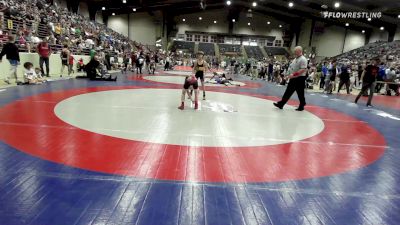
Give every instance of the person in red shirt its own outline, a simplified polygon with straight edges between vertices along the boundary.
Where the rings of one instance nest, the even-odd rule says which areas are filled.
[[[52,53],[51,48],[48,43],[47,40],[43,40],[42,42],[38,44],[37,49],[40,59],[39,63],[42,74],[44,75],[43,63],[47,64],[46,65],[46,76],[49,77],[49,58],[51,54]]]
[[[68,72],[68,76],[70,76],[72,72],[73,74],[74,72],[73,68],[74,60],[75,60],[73,56],[72,55],[71,53],[69,57]]]

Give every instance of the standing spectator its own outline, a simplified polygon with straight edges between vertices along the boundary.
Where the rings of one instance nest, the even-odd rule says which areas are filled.
[[[10,76],[5,77],[5,82],[10,85],[9,77],[14,75],[16,83],[19,83],[17,75],[17,67],[20,63],[19,49],[18,48],[15,44],[15,37],[9,34],[8,39],[8,43],[5,44],[0,54],[0,64],[2,61],[2,59],[5,54],[8,61],[9,59],[10,67]]]
[[[62,77],[65,67],[67,67],[68,69],[69,61],[68,63],[70,55],[70,50],[69,50],[67,45],[64,45],[60,55],[62,64],[61,66],[61,70],[60,77]],[[71,73],[67,74],[70,75],[70,74]]]
[[[150,61],[151,61],[150,57],[150,53],[147,53],[145,57],[146,67],[147,71],[150,73],[151,73],[150,68]]]
[[[268,81],[272,81],[273,79],[273,70],[274,64],[273,66],[272,60],[270,60],[268,66]]]
[[[143,55],[143,52],[140,52],[140,54],[137,60],[136,65],[137,70],[137,74],[139,74],[139,71],[141,75],[142,73],[142,68],[145,61],[145,59]]]
[[[320,79],[320,90],[324,88],[325,86],[325,81],[328,73],[328,69],[327,64],[328,63],[324,62],[321,70],[322,73]]]
[[[377,81],[383,82],[386,78],[386,67],[384,63],[382,62],[380,66],[379,67],[379,72],[377,77]],[[375,88],[375,92],[378,93],[380,93],[381,90],[384,85],[384,83],[377,83]]]
[[[299,111],[303,111],[306,104],[304,93],[306,76],[307,68],[307,59],[303,55],[303,51],[301,46],[297,46],[294,50],[296,57],[289,66],[287,74],[289,74],[288,79],[290,79],[289,83],[281,101],[272,104],[281,110],[296,90],[300,103],[299,107],[295,110]]]
[[[344,84],[345,86],[346,84],[346,88],[347,94],[350,94],[350,76],[349,69],[347,65],[343,65],[341,69],[341,72],[339,76],[340,80],[339,86],[337,92],[338,93],[339,93]]]
[[[50,72],[49,63],[49,58],[52,52],[51,53],[51,48],[48,43],[46,39],[43,40],[43,41],[39,43],[37,47],[37,51],[39,55],[40,58],[39,63],[41,71],[43,75],[46,74],[46,76],[49,77],[49,70]],[[46,66],[46,73],[45,72],[44,74],[43,64],[47,65]]]
[[[131,68],[134,73],[134,69],[136,65],[137,60],[137,56],[135,52],[131,52],[131,60],[132,68]]]
[[[372,59],[371,64],[367,66],[363,72],[362,77],[362,87],[360,92],[356,98],[355,101],[356,104],[363,93],[370,89],[369,98],[368,97],[367,107],[372,107],[372,104],[371,104],[374,92],[375,84],[377,82],[375,82],[379,72],[379,67],[377,66],[379,62],[379,59]]]
[[[167,54],[166,60],[165,58],[165,62],[164,71],[169,70],[170,66],[170,58]]]
[[[73,67],[75,59],[74,58],[72,54],[73,53],[70,53],[68,61],[68,76],[70,76],[72,72],[73,74],[74,72],[74,71]]]

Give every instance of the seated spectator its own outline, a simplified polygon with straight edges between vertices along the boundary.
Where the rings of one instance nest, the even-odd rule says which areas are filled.
[[[88,78],[91,80],[99,80],[116,81],[117,77],[116,76],[114,77],[109,74],[105,66],[106,65],[101,64],[99,61],[97,56],[94,56],[89,63],[85,66],[85,70]]]
[[[36,73],[36,69],[33,68],[33,64],[29,62],[25,62],[27,63],[24,63],[25,72],[24,73],[24,79],[27,84],[41,84],[45,82],[47,81],[41,77],[41,76]],[[40,69],[39,70],[40,72]]]
[[[27,42],[23,34],[23,32],[20,32],[18,39],[18,45],[23,48],[25,48],[25,46],[30,54],[31,51],[30,44]]]

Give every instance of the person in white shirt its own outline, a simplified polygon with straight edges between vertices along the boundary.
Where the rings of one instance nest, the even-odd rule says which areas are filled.
[[[33,67],[33,64],[29,62],[25,62],[27,63],[24,63],[25,72],[24,73],[25,82],[26,82],[29,84],[41,84],[45,82],[45,80],[38,75]]]
[[[300,103],[296,111],[303,111],[306,104],[304,94],[305,84],[307,69],[307,59],[303,55],[303,50],[301,46],[296,46],[294,50],[296,58],[292,61],[288,69],[287,75],[288,73],[287,79],[289,79],[289,83],[281,101],[273,103],[277,108],[282,109],[289,100],[295,91],[297,93]]]

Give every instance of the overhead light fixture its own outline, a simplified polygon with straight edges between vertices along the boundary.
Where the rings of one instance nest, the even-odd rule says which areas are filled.
[[[335,2],[334,5],[335,8],[339,8],[340,6],[340,2]]]
[[[214,20],[214,24],[218,23],[216,22],[218,21]]]
[[[104,7],[102,7],[103,12],[106,8]]]
[[[293,2],[289,2],[288,5],[291,9],[294,5],[294,3]]]
[[[258,6],[257,5],[257,2],[253,2],[252,5],[254,7]]]
[[[236,20],[234,19],[232,19],[232,22],[236,22]]]
[[[227,0],[229,1],[226,1],[226,3],[228,6],[231,5],[231,1]]]
[[[362,33],[365,33],[365,30],[362,30]]]
[[[112,13],[113,16],[115,16],[115,13]]]
[[[269,21],[267,21],[268,26],[271,22]]]
[[[125,5],[127,1],[125,0],[122,1]]]
[[[384,29],[383,25],[381,28],[380,26],[380,30],[384,30]]]
[[[282,25],[279,25],[279,28],[282,28]]]
[[[138,10],[135,8],[133,8],[133,11],[136,12]]]
[[[346,23],[345,26],[348,27],[349,25],[349,23]]]
[[[202,17],[199,17],[199,20],[202,20]]]
[[[366,20],[370,21],[373,19],[369,18]]]
[[[399,20],[400,18],[400,13],[398,16]]]
[[[250,24],[252,23],[248,22],[248,26],[252,25]]]
[[[187,20],[184,18],[181,20],[184,22]]]

